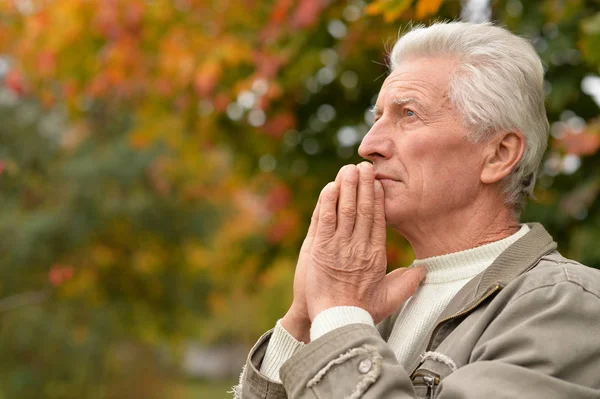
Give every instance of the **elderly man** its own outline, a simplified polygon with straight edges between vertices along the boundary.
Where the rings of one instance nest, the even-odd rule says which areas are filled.
[[[288,313],[252,349],[235,395],[244,398],[582,398],[600,398],[600,273],[561,256],[549,234],[538,224],[519,224],[518,216],[526,197],[532,194],[536,173],[547,143],[548,125],[544,107],[543,66],[530,44],[506,30],[491,25],[454,22],[416,28],[399,39],[391,54],[391,72],[383,84],[374,108],[375,122],[359,148],[360,155],[372,162],[344,166],[333,181],[322,190],[298,262],[294,284],[294,300]],[[417,258],[411,267],[386,274],[386,223],[408,239]]]

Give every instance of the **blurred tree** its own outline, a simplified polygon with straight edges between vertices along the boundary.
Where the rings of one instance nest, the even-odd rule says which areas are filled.
[[[551,127],[551,138],[537,189],[537,201],[529,205],[522,219],[542,222],[550,231],[559,244],[559,249],[566,255],[594,267],[600,268],[600,251],[595,243],[600,236],[600,208],[597,200],[600,189],[599,149],[600,141],[600,117],[599,113],[600,95],[600,59],[597,52],[600,47],[600,4],[597,0],[589,1],[553,1],[531,2],[509,0],[495,2],[495,16],[514,32],[530,39],[547,67],[546,80],[547,101],[546,105]]]
[[[245,1],[195,0],[71,0],[59,1],[0,1],[0,76],[4,76],[0,96],[0,276],[0,308],[3,312],[0,351],[7,361],[1,371],[0,397],[136,397],[165,396],[156,386],[141,382],[148,390],[121,384],[130,372],[141,381],[160,381],[167,359],[147,350],[170,342],[174,347],[193,336],[206,342],[235,341],[251,342],[288,308],[296,256],[319,191],[344,163],[357,162],[356,147],[372,122],[369,109],[387,71],[385,55],[404,23],[433,18],[455,18],[461,11],[460,1],[422,0],[392,0],[333,2],[306,0]],[[600,235],[600,214],[595,202],[600,186],[597,167],[599,139],[598,105],[588,89],[599,73],[600,14],[596,2],[546,0],[538,2],[493,1],[493,16],[514,31],[531,38],[547,65],[548,108],[553,135],[538,192],[539,201],[528,208],[524,219],[542,221],[555,234],[565,253],[598,268],[600,253],[594,243]],[[388,255],[391,268],[409,264],[413,255],[402,238],[390,231]]]

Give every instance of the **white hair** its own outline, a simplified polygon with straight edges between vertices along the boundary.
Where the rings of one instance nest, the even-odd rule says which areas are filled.
[[[513,34],[507,30],[488,23],[449,22],[415,27],[401,37],[394,45],[390,57],[392,71],[404,60],[411,58],[456,57],[458,64],[449,80],[449,96],[452,103],[462,114],[464,125],[471,131],[468,138],[475,142],[492,138],[495,133],[519,130],[525,137],[526,145],[523,157],[515,169],[502,181],[505,197],[505,203],[513,208],[517,214],[521,211],[527,197],[532,197],[538,168],[547,145],[549,126],[544,105],[543,66],[532,45],[525,39]]]

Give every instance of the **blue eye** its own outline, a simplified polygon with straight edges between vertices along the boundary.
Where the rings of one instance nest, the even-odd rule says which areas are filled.
[[[406,110],[406,115],[409,116],[415,116],[415,115],[414,111],[410,110]]]

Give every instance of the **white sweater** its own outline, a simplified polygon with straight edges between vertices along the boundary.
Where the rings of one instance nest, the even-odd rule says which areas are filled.
[[[469,280],[484,270],[506,249],[529,231],[529,227],[524,224],[518,232],[504,239],[468,250],[414,261],[411,267],[421,266],[427,270],[426,278],[415,295],[406,302],[400,311],[395,313],[392,320],[393,326],[388,342],[400,364],[406,367],[416,361],[418,349],[428,337],[434,323],[451,300]],[[271,380],[280,382],[279,369],[303,343],[296,340],[284,329],[278,320],[266,351],[260,371]],[[320,313],[313,321],[310,333],[312,341],[330,331],[349,324],[360,323],[374,325],[373,320],[368,312],[360,307],[333,307]]]

